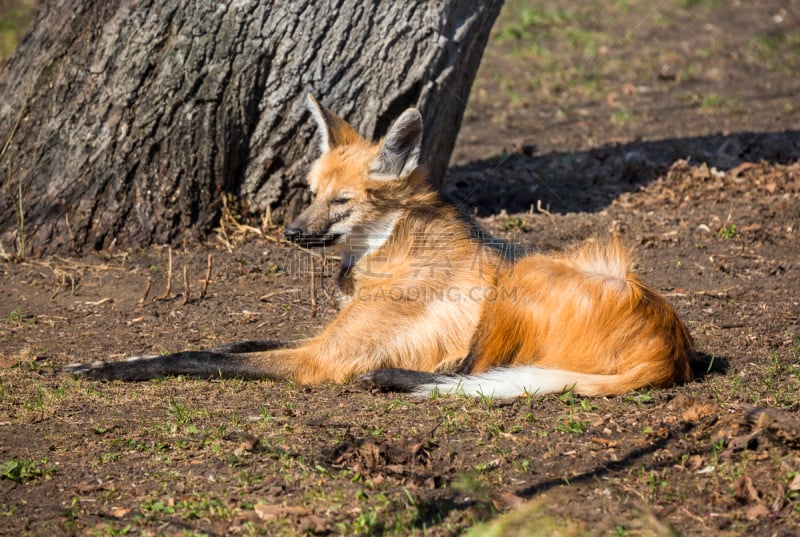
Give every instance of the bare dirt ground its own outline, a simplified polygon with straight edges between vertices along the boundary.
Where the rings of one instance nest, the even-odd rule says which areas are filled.
[[[167,293],[168,251],[162,248],[0,264],[0,535],[284,535],[307,534],[422,535],[489,534],[488,520],[497,535],[798,535],[800,527],[800,203],[800,2],[629,1],[578,7],[567,1],[530,6],[510,1],[499,20],[474,89],[444,192],[455,201],[473,207],[488,230],[530,248],[548,250],[614,231],[637,248],[641,276],[664,293],[686,321],[704,355],[696,383],[659,391],[644,390],[615,398],[580,398],[570,394],[505,401],[441,398],[419,403],[399,395],[368,393],[354,385],[305,387],[276,382],[207,381],[173,378],[134,384],[86,382],[61,375],[61,367],[71,362],[208,347],[244,339],[294,339],[314,334],[335,315],[331,282],[319,259],[277,243],[278,229],[246,234],[231,224],[216,240],[174,248],[172,289]],[[199,296],[211,254],[213,273],[204,298]],[[184,266],[190,284],[185,300]]]

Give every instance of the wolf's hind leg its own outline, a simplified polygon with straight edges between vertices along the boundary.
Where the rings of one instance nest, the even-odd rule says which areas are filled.
[[[363,387],[369,389],[375,389],[384,392],[401,392],[403,393],[412,392],[420,386],[434,383],[439,379],[448,375],[396,368],[387,368],[370,372],[362,375],[357,378],[358,383]]]

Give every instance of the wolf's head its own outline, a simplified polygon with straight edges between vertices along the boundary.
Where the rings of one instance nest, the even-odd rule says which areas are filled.
[[[401,114],[380,142],[373,143],[363,139],[352,126],[308,95],[308,106],[321,131],[320,147],[322,154],[312,166],[308,176],[308,185],[314,197],[312,203],[284,230],[287,239],[309,246],[335,245],[345,254],[350,254],[356,260],[367,252],[378,249],[390,236],[404,204],[403,186],[416,182],[423,173],[418,167],[422,130],[422,117],[418,110],[411,108]]]

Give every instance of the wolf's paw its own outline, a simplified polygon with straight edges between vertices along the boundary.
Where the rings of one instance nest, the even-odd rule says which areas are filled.
[[[357,381],[361,387],[385,392],[411,392],[421,385],[435,380],[436,374],[425,372],[404,369],[388,368],[369,372],[358,377]]]
[[[75,363],[69,364],[64,367],[64,372],[75,377],[94,378],[102,378],[102,372],[106,364],[101,361],[96,361],[91,363]]]
[[[398,376],[398,372],[403,371],[396,369],[380,369],[360,375],[356,380],[359,385],[364,389],[371,390],[375,390],[383,392],[400,391],[405,390],[398,390],[397,382]]]
[[[96,361],[89,363],[75,363],[65,366],[64,371],[76,377],[97,380],[140,380],[153,377],[158,375],[158,371],[155,372],[149,371],[148,366],[152,366],[161,357],[155,356],[144,355],[142,356],[133,356],[121,361],[108,362]]]
[[[378,377],[379,377],[380,370],[366,373],[361,375],[356,378],[356,382],[361,388],[369,390],[374,389],[381,389],[381,383]]]

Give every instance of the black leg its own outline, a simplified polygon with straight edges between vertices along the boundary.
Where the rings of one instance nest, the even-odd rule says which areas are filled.
[[[272,350],[290,346],[285,342],[274,340],[253,340],[228,344],[216,347],[210,352],[226,354],[237,354],[257,352]]]
[[[66,371],[76,376],[99,380],[113,380],[138,381],[172,375],[181,375],[204,378],[231,378],[254,379],[264,378],[266,375],[245,356],[204,351],[187,351],[163,356],[140,357],[122,361],[110,362],[96,362],[88,364],[71,364],[66,367]]]
[[[375,389],[386,392],[410,392],[421,385],[434,383],[439,379],[446,375],[404,369],[388,368],[374,371],[363,375],[358,378],[360,385],[369,389]]]

